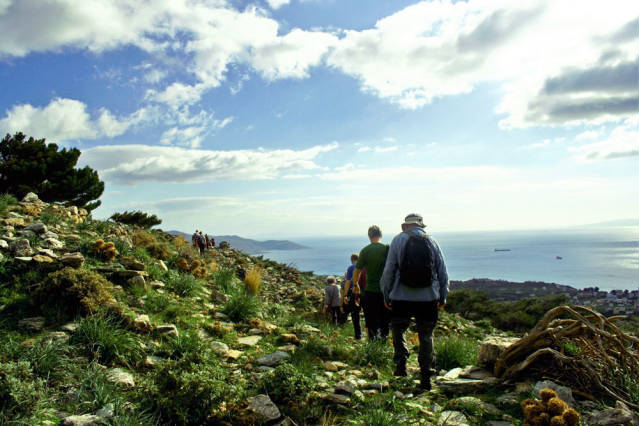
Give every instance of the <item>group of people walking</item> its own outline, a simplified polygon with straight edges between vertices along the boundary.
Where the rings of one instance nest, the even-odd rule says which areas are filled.
[[[445,305],[449,290],[449,281],[444,257],[436,240],[425,232],[423,218],[418,214],[408,214],[401,226],[403,231],[393,238],[390,245],[381,243],[382,233],[379,227],[374,225],[368,229],[369,244],[358,253],[351,255],[351,264],[346,271],[343,289],[338,286],[334,277],[328,277],[325,292],[324,309],[335,324],[342,323],[351,315],[356,339],[361,339],[360,310],[364,311],[365,325],[369,339],[386,342],[391,331],[394,350],[395,376],[407,376],[406,364],[409,354],[404,335],[410,324],[411,319],[415,320],[420,345],[418,359],[421,375],[420,388],[430,390],[431,365],[433,358],[433,332],[438,319],[438,313]]]
[[[209,248],[213,248],[216,246],[216,242],[213,236],[209,236],[208,233],[203,235],[203,232],[196,230],[192,237],[192,245],[200,251],[200,254],[203,254],[205,250]]]

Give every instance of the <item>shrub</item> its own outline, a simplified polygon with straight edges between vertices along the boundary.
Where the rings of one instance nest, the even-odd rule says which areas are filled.
[[[362,411],[360,418],[362,424],[369,426],[398,426],[406,424],[406,421],[395,414],[385,409],[379,408],[370,408]]]
[[[167,260],[172,256],[172,251],[167,243],[162,241],[157,241],[155,236],[148,232],[141,231],[135,233],[132,238],[133,244],[136,247],[145,249],[149,255],[157,259],[163,260]]]
[[[477,341],[468,338],[455,336],[448,336],[435,339],[434,348],[436,364],[437,368],[448,370],[457,367],[462,367],[473,364],[476,360],[479,345]]]
[[[176,273],[174,272],[169,275],[166,285],[169,290],[178,295],[183,297],[190,296],[194,295],[196,291],[201,287],[197,279],[193,276],[188,274],[182,273]]]
[[[97,312],[98,308],[117,303],[112,295],[113,288],[112,284],[99,274],[92,271],[68,267],[59,271],[49,274],[45,281],[37,288],[35,296],[41,306],[59,311],[70,317],[79,314],[84,315]]]
[[[356,347],[352,354],[352,362],[356,365],[365,366],[369,364],[377,367],[388,368],[391,366],[393,357],[393,351],[391,346],[384,341],[380,340],[376,340],[372,341],[366,341]]]
[[[174,337],[169,338],[166,342],[165,348],[167,357],[171,359],[181,359],[183,358],[193,362],[200,362],[203,360],[206,353],[206,347],[202,339],[195,333],[191,331],[186,331]]]
[[[135,335],[122,328],[121,322],[114,318],[105,314],[99,314],[85,318],[81,320],[76,331],[72,336],[70,342],[79,345],[83,347],[86,355],[96,357],[100,362],[107,363],[119,362],[129,366],[142,358],[144,354]]]
[[[45,381],[35,376],[32,371],[30,363],[26,361],[12,362],[0,363],[0,423],[10,422],[33,413],[45,390]]]
[[[267,393],[274,402],[279,403],[285,403],[294,401],[299,402],[303,402],[314,386],[313,380],[291,364],[283,364],[263,376],[258,385],[258,389],[260,393]]]
[[[131,225],[136,225],[147,229],[162,223],[162,220],[155,215],[151,215],[144,212],[137,210],[139,211],[126,211],[122,213],[114,213],[109,219],[114,221],[120,223]]]
[[[1,195],[0,196],[0,215],[2,216],[6,216],[8,212],[8,206],[17,204],[18,200],[13,196],[9,194],[3,194]]]
[[[233,270],[229,268],[218,268],[213,275],[213,281],[223,292],[228,293],[232,291],[234,277],[235,275]]]
[[[248,293],[255,296],[259,294],[261,283],[262,270],[259,266],[255,266],[249,270],[246,274],[245,283],[245,287]]]
[[[242,291],[234,291],[231,295],[226,303],[222,306],[222,312],[228,316],[234,322],[242,321],[255,316],[259,309],[259,300],[257,297]]]
[[[118,252],[113,242],[105,242],[101,239],[97,239],[92,245],[92,249],[91,253],[96,257],[109,262],[113,260],[118,254]]]

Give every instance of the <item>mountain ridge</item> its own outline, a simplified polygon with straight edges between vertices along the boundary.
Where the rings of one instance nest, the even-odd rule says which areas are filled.
[[[218,245],[221,241],[227,241],[231,246],[246,253],[255,254],[267,252],[273,250],[297,250],[309,248],[309,247],[299,244],[289,240],[272,240],[260,241],[246,238],[235,235],[214,235],[213,237]],[[191,235],[177,230],[171,230],[166,233],[173,235],[180,235],[188,241],[191,239]]]

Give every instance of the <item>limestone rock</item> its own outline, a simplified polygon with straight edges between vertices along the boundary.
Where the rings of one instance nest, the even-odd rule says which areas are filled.
[[[341,382],[340,382],[335,385],[335,390],[337,393],[352,394],[357,390],[357,386],[353,381],[349,380],[345,380]]]
[[[324,369],[328,371],[335,372],[347,368],[348,366],[347,364],[337,361],[325,361],[323,365]]]
[[[294,334],[282,334],[281,333],[280,338],[284,343],[296,344],[298,344],[300,343],[300,339]]]
[[[275,421],[281,417],[281,414],[278,408],[271,400],[267,395],[261,394],[254,397],[248,398],[248,408],[260,416],[262,422],[267,423]]]
[[[10,226],[16,227],[20,227],[20,228],[25,226],[25,222],[23,218],[7,218],[3,220],[3,224]]]
[[[103,425],[102,418],[98,416],[89,414],[82,415],[74,415],[64,418],[63,423],[61,423],[65,426],[92,426]]]
[[[44,245],[52,249],[60,249],[64,248],[64,243],[55,238],[45,238],[44,241]]]
[[[163,282],[156,280],[149,282],[150,287],[154,289],[161,289],[165,288],[165,284]]]
[[[152,327],[149,316],[145,314],[139,316],[134,319],[133,324],[135,329],[144,332],[150,332],[152,329]]]
[[[62,255],[59,259],[62,264],[68,266],[72,267],[77,268],[81,267],[84,262],[84,258],[82,254],[78,252],[72,253],[66,253]]]
[[[75,333],[78,327],[78,323],[72,322],[62,325],[61,328],[61,330],[71,333]]]
[[[123,256],[119,261],[126,269],[131,270],[141,271],[145,270],[145,265],[141,262],[131,256]]]
[[[4,239],[0,239],[0,249],[7,250],[9,248],[9,244]]]
[[[276,351],[276,352],[268,354],[262,356],[256,360],[258,364],[262,365],[271,366],[275,366],[280,364],[284,361],[288,360],[291,356],[287,353],[282,351]]]
[[[469,426],[469,422],[465,415],[458,411],[443,411],[440,415],[439,419],[436,426]]]
[[[464,378],[476,379],[481,380],[491,377],[494,377],[492,373],[480,367],[472,366],[467,366],[460,372],[459,377]]]
[[[179,334],[178,330],[176,326],[172,324],[167,324],[165,325],[157,325],[156,327],[156,331],[161,334],[167,336],[178,336]]]
[[[212,343],[211,341],[211,349],[216,353],[223,355],[229,351],[229,346],[226,344],[222,342],[217,341],[213,341]]]
[[[25,257],[18,256],[20,257],[15,257],[14,259],[21,262],[28,263],[32,261],[33,259],[33,258],[29,256]]]
[[[17,239],[11,243],[10,247],[12,254],[16,257],[27,257],[31,256],[33,252],[30,245],[29,240],[25,239]]]
[[[539,398],[539,394],[542,389],[548,388],[553,390],[557,393],[558,397],[568,404],[569,407],[575,407],[576,405],[574,398],[573,398],[571,389],[567,387],[559,385],[549,380],[545,380],[536,383],[533,391],[535,395]]]
[[[58,258],[58,255],[53,252],[52,250],[43,248],[38,248],[38,253],[42,255],[50,257],[50,258],[54,259]]]
[[[108,380],[126,388],[130,388],[135,387],[135,381],[133,375],[119,368],[114,368],[107,371],[106,375]]]
[[[587,420],[588,424],[604,426],[633,426],[639,424],[639,415],[635,415],[623,404],[619,405],[619,400],[616,408],[609,408],[602,411],[596,412],[590,415]]]
[[[143,276],[137,275],[127,280],[127,284],[131,287],[135,287],[146,288],[146,282]]]
[[[245,346],[254,346],[263,338],[260,336],[248,336],[244,337],[238,338],[238,343]]]
[[[445,407],[446,410],[457,411],[463,411],[465,407],[472,406],[476,407],[484,413],[492,415],[497,415],[501,414],[501,411],[491,404],[487,403],[476,397],[470,396],[465,396],[450,400],[449,400]]]
[[[228,358],[232,360],[236,360],[240,358],[243,354],[243,352],[237,350],[229,349],[228,351],[224,353],[224,357]]]
[[[147,355],[149,356],[146,356],[142,363],[143,366],[149,368],[153,368],[157,365],[166,360],[163,358],[151,355]]]
[[[164,272],[168,272],[168,268],[164,262],[163,260],[159,260],[158,263],[158,264],[160,267]]]
[[[37,263],[51,263],[55,260],[54,259],[48,256],[40,255],[36,255],[32,257],[32,260],[36,262]]]
[[[447,394],[460,394],[464,395],[481,393],[486,387],[494,385],[499,381],[495,378],[489,378],[482,380],[458,378],[456,379],[437,378],[436,381],[442,391]]]
[[[95,415],[101,418],[107,419],[113,417],[115,409],[114,408],[114,404],[112,403],[108,403],[103,407],[97,411],[96,411]]]
[[[27,203],[32,203],[40,201],[37,195],[38,194],[32,193],[34,192],[29,192],[23,197],[22,202]]]
[[[46,336],[46,340],[50,342],[54,342],[52,341],[63,343],[63,344],[68,342],[70,338],[70,337],[67,333],[59,331],[52,331]]]
[[[47,226],[42,223],[33,223],[25,227],[25,230],[35,232],[33,233],[39,234],[43,234],[47,232]]]
[[[490,336],[482,341],[478,354],[478,362],[489,367],[492,367],[501,354],[510,346],[519,340],[519,338],[509,337]]]
[[[25,318],[18,321],[18,326],[21,328],[33,331],[41,331],[43,328],[45,319],[42,317],[32,317],[28,318]]]
[[[348,396],[340,394],[330,393],[326,395],[325,394],[324,399],[330,402],[338,404],[349,405],[350,403],[350,399]]]

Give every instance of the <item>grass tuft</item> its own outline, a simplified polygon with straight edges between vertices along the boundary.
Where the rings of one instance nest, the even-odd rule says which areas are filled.
[[[434,346],[436,365],[438,369],[443,369],[448,370],[452,368],[470,365],[476,362],[479,345],[477,341],[469,338],[454,336],[448,336],[446,337],[440,337],[435,339]]]
[[[245,288],[248,293],[256,297],[259,294],[262,281],[262,270],[259,266],[255,266],[249,270],[246,274],[245,283]]]

